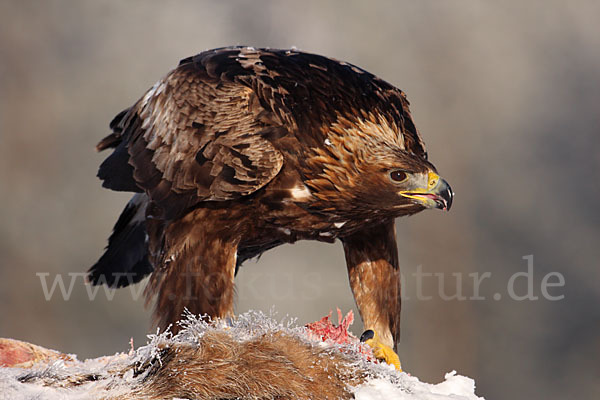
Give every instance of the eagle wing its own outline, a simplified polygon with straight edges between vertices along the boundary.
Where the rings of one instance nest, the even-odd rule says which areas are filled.
[[[106,187],[116,190],[143,191],[171,217],[202,201],[225,201],[251,194],[265,185],[277,175],[283,164],[283,156],[272,144],[269,139],[274,133],[281,134],[282,127],[269,118],[252,88],[225,74],[219,74],[211,64],[212,60],[209,58],[185,62],[157,83],[131,108],[119,114],[111,124],[114,133],[99,143],[98,148],[116,147],[115,151],[101,166],[98,174]]]

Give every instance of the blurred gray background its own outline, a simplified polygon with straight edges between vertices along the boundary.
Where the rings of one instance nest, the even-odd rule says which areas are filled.
[[[0,6],[0,337],[13,337],[89,358],[126,350],[130,336],[141,346],[149,329],[149,313],[129,289],[120,289],[110,301],[102,290],[92,302],[79,275],[66,302],[58,291],[46,301],[39,273],[46,273],[49,286],[59,273],[69,287],[69,273],[85,272],[100,256],[114,222],[130,196],[102,189],[94,173],[106,155],[94,152],[95,143],[108,133],[108,123],[117,112],[130,105],[182,58],[211,48],[239,44],[261,47],[297,48],[352,62],[405,90],[432,160],[457,193],[451,213],[427,212],[397,222],[400,256],[405,282],[400,355],[406,370],[425,381],[438,382],[452,369],[476,379],[477,393],[488,398],[600,398],[600,375],[599,197],[600,146],[600,3],[596,1],[479,1],[475,0],[351,1],[159,1],[4,1]],[[314,321],[337,307],[355,310],[348,284],[341,245],[305,242],[281,247],[245,264],[237,278],[237,311],[275,309],[280,317],[297,315],[299,324]],[[532,293],[538,300],[511,300],[507,287],[514,273],[527,271],[526,255],[533,255]],[[555,302],[542,297],[541,286],[545,275],[552,272],[563,274],[565,286],[549,288],[550,295],[565,297]],[[457,279],[465,296],[474,297],[473,278],[485,275],[477,300],[446,299],[457,291]],[[514,280],[516,294],[523,295],[529,288],[524,277]],[[420,272],[426,275],[420,285],[414,274]],[[361,323],[358,318],[353,331],[360,335]]]

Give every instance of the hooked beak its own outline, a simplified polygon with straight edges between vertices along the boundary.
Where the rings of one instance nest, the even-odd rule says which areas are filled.
[[[436,208],[449,211],[452,205],[453,198],[454,194],[449,184],[435,173],[430,171],[428,174],[428,187],[425,189],[419,189],[399,192],[400,195],[415,200],[420,204],[427,208]]]

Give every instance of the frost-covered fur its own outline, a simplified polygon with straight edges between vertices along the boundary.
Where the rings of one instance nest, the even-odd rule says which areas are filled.
[[[151,336],[149,344],[127,354],[118,354],[82,362],[60,359],[26,368],[0,368],[0,399],[22,400],[43,399],[108,399],[112,400],[205,399],[337,399],[359,398],[373,399],[370,382],[376,382],[379,388],[384,384],[411,398],[420,382],[391,368],[369,362],[359,350],[358,344],[340,345],[324,343],[308,334],[305,328],[279,322],[260,313],[251,312],[243,314],[230,321],[221,321],[210,324],[189,315],[182,323],[182,329],[176,336],[166,333]],[[475,399],[474,396],[453,398]]]
[[[129,355],[123,354],[80,362],[55,361],[52,365],[39,365],[26,370],[11,367],[9,377],[0,375],[0,390],[6,394],[13,392],[17,398],[34,398],[35,387],[50,398],[63,396],[71,392],[74,398],[105,399],[234,399],[317,399],[352,398],[350,386],[359,384],[364,379],[366,360],[356,351],[347,346],[343,353],[338,346],[310,340],[304,328],[287,326],[259,313],[247,313],[227,322],[207,323],[190,315],[182,324],[184,328],[175,336],[165,333],[151,337],[150,343]]]

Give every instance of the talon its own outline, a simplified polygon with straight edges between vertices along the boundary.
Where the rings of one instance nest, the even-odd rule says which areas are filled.
[[[392,348],[379,341],[378,336],[375,331],[370,329],[363,332],[360,338],[360,341],[366,343],[372,350],[374,357],[380,361],[384,361],[388,364],[393,365],[398,371],[402,372],[401,364],[398,356]]]

